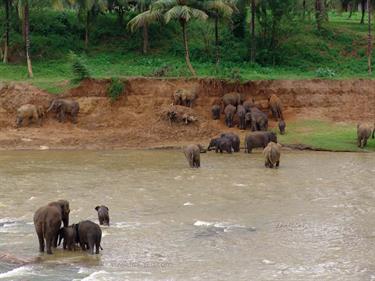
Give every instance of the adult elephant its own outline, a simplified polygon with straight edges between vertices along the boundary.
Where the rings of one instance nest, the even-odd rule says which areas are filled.
[[[254,131],[267,131],[268,129],[268,118],[267,114],[266,114],[256,107],[252,107],[251,109],[250,116],[251,122],[250,120],[251,126],[251,130]],[[246,121],[246,117],[245,115],[245,119]]]
[[[243,100],[243,98],[241,94],[236,92],[226,93],[222,98],[222,104],[223,112],[226,107],[226,106],[231,105],[235,107],[236,107],[241,104],[242,104]]]
[[[35,229],[38,236],[39,242],[39,248],[40,252],[44,252],[45,243],[46,241],[47,254],[52,254],[51,247],[57,247],[57,241],[60,228],[62,221],[65,227],[67,227],[69,223],[69,214],[70,210],[69,206],[69,202],[65,200],[60,200],[58,201],[49,203],[48,205],[40,208],[36,211],[33,218],[34,222]]]
[[[66,115],[70,115],[73,123],[77,123],[77,118],[80,108],[79,104],[77,101],[66,99],[54,99],[51,103],[49,109],[48,107],[47,112],[51,111],[51,110],[56,113],[56,116],[60,123],[61,122],[65,122],[66,118]]]
[[[87,220],[85,221],[81,221],[80,223],[73,225],[75,227],[77,236],[76,237],[76,241],[78,241],[80,245],[82,250],[87,250],[91,253],[89,254],[94,254],[94,246],[95,248],[95,253],[99,255],[99,250],[101,247],[100,242],[101,244],[102,233],[101,229],[99,225],[93,222]]]
[[[224,133],[219,137],[223,138],[227,138],[230,139],[232,143],[232,147],[234,152],[240,152],[240,140],[239,136],[233,133]]]
[[[357,127],[357,137],[358,147],[363,148],[367,145],[367,142],[371,135],[372,133],[372,138],[374,138],[375,136],[375,123],[373,127],[367,124],[358,124]]]
[[[280,99],[277,95],[273,94],[269,97],[268,102],[269,100],[269,107],[271,111],[273,117],[277,120],[280,120],[278,119],[284,120],[282,110],[282,104]]]
[[[224,111],[225,115],[225,121],[226,125],[230,128],[233,127],[233,121],[236,111],[236,107],[230,104],[226,106]]]
[[[277,137],[275,133],[273,132],[252,132],[245,137],[245,153],[251,153],[253,148],[260,148],[260,147],[264,149],[268,144],[268,143],[272,142],[277,143]]]
[[[189,166],[192,168],[199,168],[200,166],[200,154],[203,149],[204,148],[200,145],[190,145],[184,148],[184,153],[186,158],[189,163]]]

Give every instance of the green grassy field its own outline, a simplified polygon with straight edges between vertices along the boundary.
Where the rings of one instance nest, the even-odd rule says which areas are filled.
[[[369,139],[367,147],[364,149],[357,148],[356,131],[356,124],[348,124],[332,123],[324,121],[310,120],[301,120],[293,122],[288,122],[287,127],[286,134],[277,136],[280,143],[287,144],[303,144],[319,149],[339,151],[375,151],[375,139]]]

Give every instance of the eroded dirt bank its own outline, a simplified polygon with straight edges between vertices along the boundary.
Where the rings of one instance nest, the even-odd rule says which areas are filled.
[[[248,97],[254,97],[258,106],[264,111],[268,111],[267,99],[270,94],[275,93],[280,97],[284,105],[284,114],[287,122],[298,118],[328,120],[354,123],[360,121],[373,122],[375,111],[375,81],[363,80],[330,81],[314,80],[286,80],[249,82],[241,85],[218,80],[200,79],[193,80],[169,79],[130,78],[124,81],[126,85],[124,93],[118,101],[111,103],[107,96],[108,80],[87,80],[63,95],[77,100],[81,108],[77,126],[67,122],[63,124],[58,122],[50,114],[41,127],[34,125],[19,129],[15,128],[16,111],[19,106],[28,103],[39,104],[47,107],[54,96],[27,84],[12,83],[0,84],[0,149],[41,149],[45,148],[58,149],[102,149],[125,148],[142,148],[180,146],[194,142],[208,143],[209,139],[223,131],[234,131],[244,136],[246,132],[240,132],[237,128],[229,129],[225,127],[223,117],[218,121],[211,120],[210,111],[212,103],[227,92],[236,91],[243,93]],[[195,124],[171,124],[162,118],[161,114],[172,102],[171,95],[177,88],[191,88],[196,86],[199,94],[192,112],[199,118]],[[269,126],[274,127],[276,122],[271,121]]]

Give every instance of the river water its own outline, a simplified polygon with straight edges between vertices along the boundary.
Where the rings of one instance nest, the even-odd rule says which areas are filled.
[[[0,152],[0,280],[219,280],[375,280],[375,154],[295,152],[283,152],[280,169],[265,169],[260,151],[250,155],[242,153],[233,155],[211,153],[202,155],[202,169],[189,169],[182,152],[173,151],[145,151],[77,152],[31,151]],[[98,220],[94,206],[105,204],[110,208],[111,227],[103,227],[102,251],[100,255],[90,256],[80,251],[68,252],[57,248],[52,256],[38,254],[38,244],[32,221],[33,213],[37,208],[57,199],[66,199],[70,201],[72,223],[85,219]],[[33,261],[27,265],[10,258]]]

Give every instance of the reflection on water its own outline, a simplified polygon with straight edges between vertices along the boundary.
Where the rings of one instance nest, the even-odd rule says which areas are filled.
[[[179,151],[44,152],[2,152],[0,159],[0,256],[10,254],[19,259],[33,262],[24,264],[14,263],[8,258],[0,259],[0,280],[255,280],[375,280],[375,154],[291,152],[284,153],[279,170],[264,169],[261,153],[232,155],[202,154],[202,168],[198,170],[189,169],[183,154]],[[71,223],[86,219],[97,221],[96,205],[105,204],[110,208],[111,226],[103,228],[102,253],[98,256],[90,256],[80,252],[68,252],[57,249],[53,256],[39,255],[37,239],[32,222],[34,210],[48,202],[61,198],[68,199],[71,205]]]

